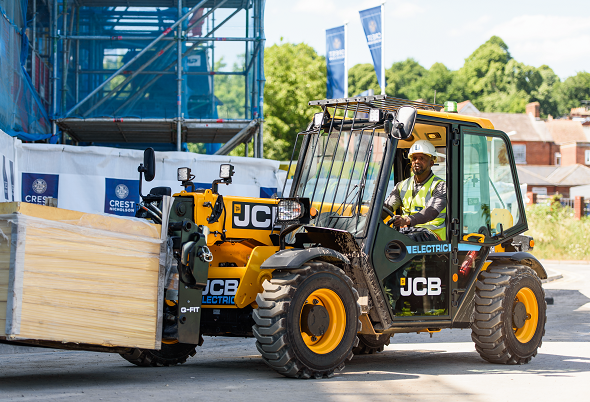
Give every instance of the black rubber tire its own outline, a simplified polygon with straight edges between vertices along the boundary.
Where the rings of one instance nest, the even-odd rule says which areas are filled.
[[[157,367],[168,366],[185,363],[188,358],[194,356],[196,353],[196,345],[179,343],[173,344],[164,344],[163,342],[161,350],[154,350],[135,348],[131,349],[128,353],[121,353],[121,356],[128,361],[138,366],[147,367]]]
[[[545,295],[541,281],[534,271],[530,268],[518,265],[512,266],[492,266],[488,270],[480,273],[476,285],[474,321],[472,325],[472,339],[475,343],[475,347],[482,358],[491,363],[506,364],[524,364],[529,362],[537,353],[545,333],[546,309]],[[538,322],[531,340],[525,343],[520,342],[515,335],[513,328],[513,317],[514,301],[519,290],[526,287],[531,289],[537,301],[538,315]]]
[[[358,302],[358,295],[351,280],[342,270],[331,264],[323,262],[310,262],[300,269],[287,271],[274,271],[272,280],[263,282],[264,292],[257,295],[258,308],[253,311],[254,322],[253,333],[257,340],[256,345],[264,361],[272,368],[286,377],[301,378],[315,378],[330,377],[334,375],[334,370],[343,370],[345,360],[350,360],[353,356],[352,349],[358,345],[357,333],[361,328],[360,316],[361,308]],[[326,288],[334,291],[343,302],[346,316],[344,335],[334,350],[325,354],[316,354],[306,345],[301,335],[300,322],[300,314],[307,296],[316,290]]]
[[[374,354],[383,351],[385,346],[390,344],[390,335],[382,335],[377,338],[377,336],[373,335],[358,334],[359,339],[359,343],[357,347],[353,348],[353,354],[357,355],[368,354]]]

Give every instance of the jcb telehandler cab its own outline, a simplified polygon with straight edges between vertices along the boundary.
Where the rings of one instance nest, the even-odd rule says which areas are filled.
[[[381,95],[309,102],[321,108],[305,131],[298,134],[295,149],[299,151],[289,197],[278,200],[276,222],[282,226],[279,234],[270,236],[272,244],[261,236],[245,242],[245,248],[257,244],[264,252],[249,268],[209,267],[209,288],[214,278],[235,278],[239,284],[233,306],[217,306],[220,320],[237,328],[252,316],[256,345],[266,363],[284,376],[304,378],[330,376],[355,354],[381,351],[395,333],[437,332],[444,328],[472,328],[472,338],[481,357],[493,363],[524,364],[536,355],[544,333],[546,306],[540,279],[547,278],[543,267],[529,252],[534,240],[521,234],[528,228],[510,140],[505,133],[495,130],[488,120],[440,111],[442,106],[401,100]],[[417,242],[389,225],[383,215],[400,213],[383,207],[385,199],[397,183],[411,177],[408,149],[418,140],[429,140],[436,148],[438,159],[432,172],[446,182],[447,200],[444,241]],[[177,299],[166,296],[171,326],[171,342],[199,343],[186,330],[182,320],[192,321],[191,331],[198,333],[199,325],[196,315],[178,313],[187,309],[183,288],[196,288],[197,281],[205,285],[203,270],[186,263],[197,260],[205,241],[215,229],[207,228],[203,218],[189,229],[186,225],[197,221],[196,215],[187,220],[176,213],[184,201],[188,210],[197,210],[203,201],[186,192],[176,196],[170,219],[176,253],[179,257],[180,286]],[[260,291],[252,301],[252,291],[247,305],[236,302],[245,287]],[[209,191],[205,201],[210,203],[214,223],[222,213],[214,214],[220,198]],[[227,256],[226,243],[220,243],[211,250],[215,262],[218,254]],[[217,211],[236,210],[225,200]],[[211,327],[201,322],[201,333],[212,334]],[[232,331],[225,326],[226,335],[249,335]],[[223,240],[232,238],[228,230]]]

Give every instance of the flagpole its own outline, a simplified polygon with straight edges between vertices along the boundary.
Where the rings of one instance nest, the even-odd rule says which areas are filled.
[[[345,51],[344,66],[344,98],[348,98],[348,63],[347,59],[348,51],[348,31],[347,24],[348,26],[348,21],[344,21],[344,47]]]
[[[382,37],[381,42],[381,84],[382,82],[381,90],[381,94],[385,96],[385,88],[386,84],[385,79],[385,48],[384,43],[385,45],[384,39],[385,37],[384,32],[385,24],[384,13],[384,9],[385,1],[381,5],[381,33]]]

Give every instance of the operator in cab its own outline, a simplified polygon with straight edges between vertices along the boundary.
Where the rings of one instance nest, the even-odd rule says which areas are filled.
[[[432,167],[437,159],[436,149],[430,141],[424,140],[419,140],[412,145],[409,151],[408,156],[411,162],[412,177],[398,183],[385,201],[385,206],[394,211],[401,207],[403,214],[394,216],[390,221],[397,227],[404,227],[399,232],[407,235],[416,241],[427,241],[446,240],[446,227],[445,223],[447,202],[445,181],[433,174]]]

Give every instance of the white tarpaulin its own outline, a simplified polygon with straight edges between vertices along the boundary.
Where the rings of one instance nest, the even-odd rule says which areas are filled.
[[[0,168],[2,172],[2,187],[0,190],[0,202],[6,202],[20,200],[19,191],[20,187],[17,185],[18,179],[17,168],[15,156],[16,143],[20,144],[20,140],[12,137],[0,130],[0,158],[2,165]]]
[[[16,161],[14,175],[19,186],[14,186],[14,200],[43,204],[46,197],[58,198],[58,207],[90,213],[111,213],[130,216],[134,215],[135,205],[139,200],[139,174],[137,168],[143,161],[143,151],[101,147],[84,147],[44,144],[24,144],[0,132],[1,151],[6,160],[5,164],[10,188],[10,161]],[[194,177],[195,188],[210,188],[212,181],[219,178],[220,163],[230,163],[236,167],[232,185],[219,184],[219,192],[224,195],[237,195],[249,197],[271,197],[280,187],[277,177],[280,162],[268,160],[227,156],[218,156],[179,152],[156,152],[156,178],[150,183],[143,181],[143,195],[147,194],[151,188],[160,186],[171,187],[173,193],[183,190],[176,176],[178,167],[190,167]],[[3,191],[0,200],[7,201]],[[12,200],[10,190],[8,200]]]

